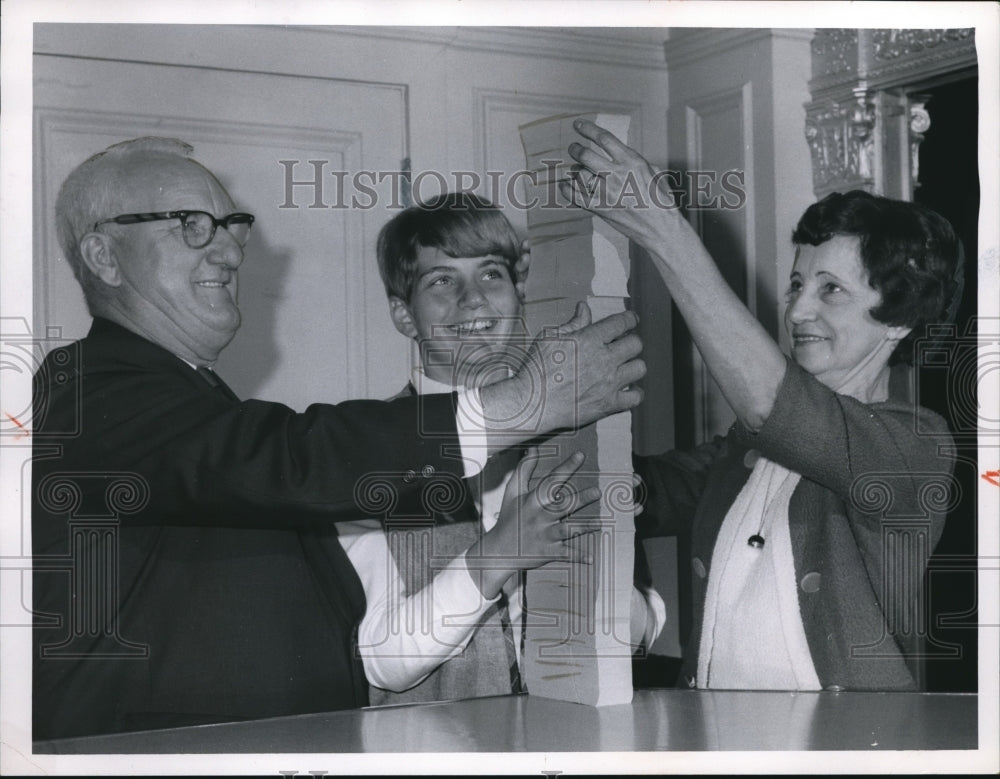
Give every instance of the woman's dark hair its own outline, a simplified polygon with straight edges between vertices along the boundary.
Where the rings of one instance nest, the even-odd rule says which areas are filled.
[[[808,208],[800,219],[792,235],[792,241],[797,245],[807,244],[817,246],[837,235],[858,236],[862,263],[868,274],[870,285],[881,294],[882,302],[870,312],[873,318],[888,325],[910,327],[914,330],[897,345],[890,362],[911,362],[913,342],[922,335],[923,325],[940,322],[958,290],[959,243],[949,222],[937,213],[917,203],[890,199],[859,190],[843,193],[832,193]]]
[[[501,211],[487,200],[468,192],[446,193],[408,208],[391,219],[381,230],[376,244],[379,269],[387,294],[409,302],[416,273],[417,256],[421,247],[436,248],[451,257],[479,257],[494,255],[504,259],[511,277],[515,277],[515,265],[520,258],[520,242],[515,231]]]

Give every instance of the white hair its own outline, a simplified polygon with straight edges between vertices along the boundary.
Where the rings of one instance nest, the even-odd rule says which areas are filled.
[[[93,230],[96,222],[118,215],[118,211],[125,206],[120,201],[122,193],[127,191],[128,178],[135,169],[132,165],[137,160],[144,162],[167,159],[191,160],[192,146],[179,139],[151,137],[138,138],[115,144],[89,158],[72,171],[63,183],[56,199],[55,216],[57,234],[64,256],[83,290],[88,306],[92,305],[94,296],[101,288],[83,260],[80,248],[81,239]]]

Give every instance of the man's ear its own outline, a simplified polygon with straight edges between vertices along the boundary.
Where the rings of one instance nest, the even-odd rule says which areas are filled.
[[[514,264],[514,280],[516,293],[523,302],[525,296],[526,282],[530,268],[530,247],[527,239],[524,239],[521,244],[521,252],[519,260]]]
[[[102,233],[90,232],[81,239],[79,247],[85,265],[93,275],[109,286],[116,287],[120,286],[123,281],[118,257],[111,245],[112,241],[111,237]]]
[[[416,339],[418,334],[414,320],[408,304],[398,297],[393,295],[389,297],[390,314],[397,331],[407,337]]]

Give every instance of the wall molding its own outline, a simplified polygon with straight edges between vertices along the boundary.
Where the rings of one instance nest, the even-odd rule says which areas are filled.
[[[752,28],[748,29],[736,28],[670,28],[671,37],[664,44],[665,59],[670,69],[687,66],[707,58],[717,58],[720,54],[764,40],[786,39],[796,41],[811,40],[814,33],[813,28]]]
[[[469,27],[358,27],[306,28],[319,33],[361,36],[390,40],[403,40],[413,43],[425,43],[458,49],[551,58],[568,61],[663,70],[667,68],[662,42],[648,40],[646,36],[629,36],[614,28]],[[664,41],[668,34],[668,28],[662,28]]]
[[[720,159],[710,159],[706,156],[704,138],[707,129],[720,126],[732,127],[732,149],[739,149],[737,165],[744,171],[747,190],[752,193],[754,185],[754,159],[753,84],[748,81],[733,87],[700,96],[685,103],[685,130],[688,160],[692,170],[718,170],[722,167]],[[748,197],[744,209],[717,215],[713,229],[733,229],[739,237],[741,251],[729,258],[717,256],[716,261],[724,275],[734,269],[728,263],[738,266],[741,289],[733,288],[753,315],[757,316],[757,274],[756,215],[754,211],[754,198]],[[728,428],[733,418],[731,408],[723,399],[698,348],[690,343],[694,391],[694,423],[701,440],[711,440],[712,436]],[[688,216],[702,239],[706,241],[704,211],[691,209]],[[715,248],[709,240],[706,244],[710,251]],[[739,117],[736,122],[732,118],[734,114]]]

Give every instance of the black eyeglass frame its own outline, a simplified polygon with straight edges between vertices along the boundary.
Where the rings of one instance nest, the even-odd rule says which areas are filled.
[[[254,215],[243,212],[235,212],[219,219],[210,213],[198,210],[175,210],[177,211],[137,213],[121,215],[96,222],[93,229],[96,231],[101,225],[112,223],[126,225],[173,219],[180,219],[182,228],[182,235],[185,243],[189,248],[196,249],[203,248],[211,243],[219,226],[229,230],[229,226],[234,223],[247,225],[247,238],[239,244],[244,246],[249,237],[249,232],[255,220]],[[207,238],[204,242],[193,245],[189,239],[186,227],[186,219],[195,214],[203,214],[211,220],[212,228]]]

